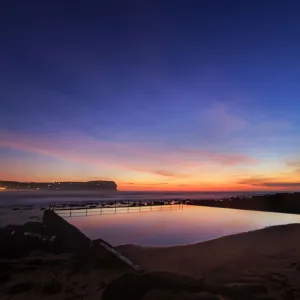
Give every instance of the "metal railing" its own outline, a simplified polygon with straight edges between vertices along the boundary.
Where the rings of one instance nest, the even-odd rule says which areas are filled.
[[[68,203],[60,204],[54,203],[49,206],[49,209],[53,210],[59,215],[63,217],[85,216],[92,215],[112,214],[123,213],[140,212],[153,211],[174,210],[183,209],[184,203],[183,201],[132,201],[105,201],[82,203]]]

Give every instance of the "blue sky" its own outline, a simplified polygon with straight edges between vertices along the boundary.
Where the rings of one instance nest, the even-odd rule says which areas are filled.
[[[82,1],[38,1],[6,3],[0,14],[1,31],[0,64],[0,150],[0,178],[22,180],[59,180],[95,178],[108,178],[116,180],[123,189],[163,189],[197,189],[262,189],[271,181],[280,189],[300,186],[297,178],[299,169],[300,123],[299,79],[300,75],[299,50],[300,20],[298,16],[300,5],[297,1],[91,1],[87,4]]]

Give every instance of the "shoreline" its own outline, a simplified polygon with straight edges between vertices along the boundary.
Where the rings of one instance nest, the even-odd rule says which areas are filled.
[[[73,204],[84,202],[92,202],[96,204],[101,202],[118,201],[140,201],[144,202],[159,201],[187,201],[195,199],[199,200],[203,199],[207,200],[216,199],[221,199],[232,196],[242,196],[247,197],[257,193],[254,192],[249,194],[249,192],[242,193],[238,192],[216,192],[214,193],[200,192],[124,192],[120,191],[114,192],[101,191],[103,192],[87,191],[83,192],[79,191],[48,191],[50,192],[36,191],[31,192],[29,191],[24,192],[14,191],[0,191],[0,207],[9,206],[22,205],[27,202],[27,205],[45,205],[47,206],[54,203],[61,204],[61,205],[70,203]]]
[[[116,199],[109,196],[123,193],[119,192],[100,193],[97,195],[92,191],[82,193],[80,192],[72,192],[66,191],[62,193],[51,192],[43,197],[44,201],[34,201],[34,199],[39,199],[42,195],[39,191],[32,194],[25,192],[26,196],[20,193],[20,197],[12,197],[11,194],[19,194],[14,192],[0,192],[1,198],[7,195],[8,199],[0,201],[0,209],[7,208],[15,208],[17,207],[27,209],[35,207],[55,207],[58,209],[77,208],[89,208],[89,206],[99,207],[111,205],[119,207],[128,205],[132,206],[155,205],[170,204],[171,202],[204,206],[228,208],[248,210],[272,212],[291,213],[300,214],[300,192],[288,192],[255,194],[243,193],[235,192],[241,195],[233,196],[225,196],[218,198],[204,198],[206,193],[203,193],[203,197],[199,198],[178,197],[174,197],[163,195],[160,196],[153,193],[151,198],[136,195],[144,193],[136,193],[127,199],[121,197]],[[24,199],[26,203],[26,198],[33,199],[24,205]],[[73,199],[65,200],[64,197],[73,197]],[[94,197],[105,197],[102,199],[95,199]],[[56,194],[57,198],[50,197]],[[89,198],[92,194],[93,198]],[[11,199],[8,203],[10,195]]]

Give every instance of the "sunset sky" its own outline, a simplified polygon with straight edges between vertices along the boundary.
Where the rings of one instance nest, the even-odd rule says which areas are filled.
[[[181,190],[185,191],[262,190],[300,190],[300,1],[271,1],[257,0],[245,1],[203,0],[167,1],[163,0],[81,1],[20,1],[5,1],[0,10],[0,143],[0,180],[36,181],[85,180],[107,179],[116,181],[119,190]]]

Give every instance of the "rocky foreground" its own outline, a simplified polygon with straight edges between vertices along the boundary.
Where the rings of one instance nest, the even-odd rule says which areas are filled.
[[[300,243],[297,242],[300,235],[300,224],[295,224],[268,228],[252,232],[230,236],[198,244],[177,247],[149,248],[134,246],[121,246],[116,249],[134,262],[140,265],[142,269],[135,269],[106,248],[103,241],[91,241],[77,229],[52,212],[45,211],[42,223],[30,222],[22,226],[10,226],[0,229],[0,299],[63,299],[68,300],[82,299],[115,300],[119,299],[166,300],[174,299],[193,300],[249,300],[253,299],[284,300],[300,299]]]
[[[294,214],[300,214],[300,192],[295,192],[293,193],[280,193],[272,194],[256,195],[249,197],[233,197],[215,200],[193,200],[190,202],[194,205],[214,207],[230,208],[235,209],[249,210],[253,210],[271,212],[287,213]]]
[[[0,229],[0,299],[76,299],[101,299],[101,294],[103,290],[110,281],[123,274],[135,271],[113,254],[99,244],[99,240],[91,241],[82,233],[51,211],[46,211],[42,222],[29,222],[24,225],[15,226],[11,225]]]

